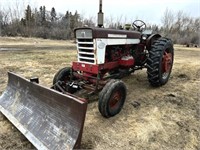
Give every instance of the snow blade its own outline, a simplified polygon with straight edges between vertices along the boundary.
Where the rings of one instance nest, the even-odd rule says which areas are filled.
[[[33,83],[13,73],[8,73],[8,84],[6,89],[0,98],[0,110],[26,137],[37,149],[52,149],[56,150],[67,149],[73,149],[80,148],[82,134],[85,118],[87,108],[87,104],[86,100],[73,96],[74,95],[63,94],[56,91],[42,86],[36,83]]]

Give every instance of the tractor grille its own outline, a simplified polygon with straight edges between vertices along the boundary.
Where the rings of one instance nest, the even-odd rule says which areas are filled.
[[[90,38],[86,39],[77,39],[77,43],[78,55],[78,61],[81,62],[93,64],[96,63],[95,58],[94,44],[93,39],[89,39]]]

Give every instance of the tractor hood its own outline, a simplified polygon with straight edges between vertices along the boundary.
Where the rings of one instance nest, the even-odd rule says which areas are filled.
[[[80,38],[78,39],[83,38],[83,39],[86,38],[113,38],[117,39],[115,38],[126,39],[124,38],[133,39],[140,39],[142,34],[140,32],[136,31],[132,31],[116,29],[97,28],[91,28],[86,27],[82,28],[77,28],[74,30],[75,34],[75,38]]]

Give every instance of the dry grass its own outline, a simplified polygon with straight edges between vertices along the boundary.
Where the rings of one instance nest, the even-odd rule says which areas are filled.
[[[89,104],[86,119],[82,141],[82,148],[103,149],[164,149],[184,149],[189,150],[194,149],[199,149],[200,145],[200,93],[199,89],[200,85],[200,48],[188,48],[177,46],[175,48],[175,60],[172,74],[169,82],[165,86],[158,88],[152,88],[148,83],[145,70],[135,72],[130,76],[123,79],[128,88],[128,93],[125,105],[120,114],[112,118],[108,119],[103,118],[99,113],[97,107],[98,103],[95,101]],[[60,68],[71,65],[71,61],[76,60],[76,51],[73,42],[18,38],[0,38],[0,46],[5,45],[13,47],[17,46],[26,47],[25,45],[33,47],[33,41],[37,41],[42,45],[39,51],[36,46],[32,51],[27,50],[21,51],[0,51],[0,93],[4,91],[7,81],[7,71],[12,71],[25,77],[29,78],[35,76],[40,77],[41,84],[50,87],[52,83],[52,79],[54,75]],[[0,149],[33,149],[24,137],[0,114]],[[139,102],[140,106],[136,108],[132,105],[135,101]],[[68,47],[65,44],[69,44],[68,50],[63,50],[60,45]],[[44,47],[51,46],[50,50]]]
[[[10,45],[16,47],[14,46],[19,45],[23,46],[24,45],[33,46],[33,45],[37,47],[38,46],[40,47],[45,46],[43,47],[50,46],[74,46],[74,45],[73,41],[56,40],[43,39],[35,38],[30,38],[14,37],[0,37],[0,46],[8,46]]]

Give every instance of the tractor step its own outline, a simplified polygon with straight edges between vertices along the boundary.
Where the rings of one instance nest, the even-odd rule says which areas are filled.
[[[80,148],[81,140],[85,118],[87,107],[87,101],[78,97],[71,95],[63,94],[56,91],[52,89],[44,87],[36,83],[31,82],[13,73],[8,73],[9,78],[7,87],[3,94],[1,95],[0,100],[0,110],[25,136],[37,149],[53,149],[57,150],[64,149],[75,149]]]

